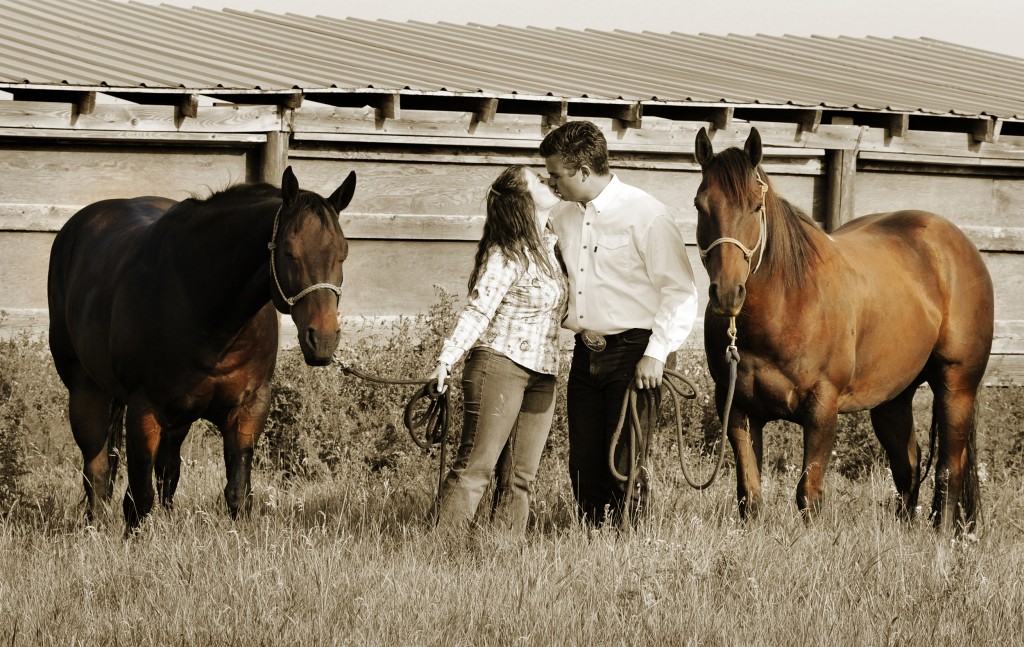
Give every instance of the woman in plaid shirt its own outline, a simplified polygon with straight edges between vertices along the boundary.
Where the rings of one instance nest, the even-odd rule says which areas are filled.
[[[494,521],[519,532],[525,531],[529,513],[530,498],[542,451],[551,427],[555,402],[559,329],[566,312],[567,283],[555,251],[556,237],[547,226],[547,216],[560,199],[526,166],[514,165],[502,172],[488,190],[486,219],[468,284],[469,298],[443,348],[431,378],[442,390],[453,365],[469,352],[463,369],[464,423],[458,457],[444,480],[436,517],[440,527],[462,527],[473,520],[482,495],[501,456],[502,470],[493,513]]]

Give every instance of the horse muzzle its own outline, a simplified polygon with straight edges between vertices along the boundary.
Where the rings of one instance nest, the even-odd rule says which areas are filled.
[[[311,366],[325,366],[331,362],[340,341],[340,328],[327,332],[311,328],[307,328],[299,337],[299,344],[305,362]]]
[[[308,296],[292,308],[292,317],[296,327],[298,343],[305,362],[311,366],[323,366],[330,363],[339,344],[341,335],[341,329],[336,300],[329,293],[323,292],[318,294]]]
[[[728,317],[735,317],[739,315],[745,301],[746,292],[745,287],[742,283],[738,283],[727,289],[716,282],[711,282],[709,290],[709,302],[712,310],[716,315]]]

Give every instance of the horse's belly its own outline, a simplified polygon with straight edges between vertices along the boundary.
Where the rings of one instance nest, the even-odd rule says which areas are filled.
[[[923,315],[916,319],[918,325],[914,335],[879,334],[858,344],[853,373],[847,387],[839,391],[839,410],[844,413],[859,411],[872,408],[897,396],[918,380],[935,349],[938,336],[938,322],[931,322]]]

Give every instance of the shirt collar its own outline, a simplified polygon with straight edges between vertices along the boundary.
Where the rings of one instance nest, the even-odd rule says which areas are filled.
[[[593,204],[596,211],[600,213],[611,204],[622,187],[622,183],[615,174],[612,174],[611,179],[598,196],[591,200],[589,204]]]

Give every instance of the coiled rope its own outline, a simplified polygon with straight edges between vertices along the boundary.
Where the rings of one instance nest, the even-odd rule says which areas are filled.
[[[616,479],[627,484],[621,525],[627,527],[631,507],[641,488],[646,488],[649,473],[647,462],[653,434],[657,425],[657,413],[654,409],[656,395],[650,390],[631,387],[625,391],[619,417],[610,442],[608,458],[610,471]],[[699,483],[691,476],[683,450],[683,420],[680,407],[681,399],[695,399],[698,390],[690,379],[675,370],[664,369],[662,389],[668,393],[673,403],[678,460],[685,480],[693,489],[702,490],[711,486],[719,475],[724,459],[724,425],[714,468],[706,481]],[[653,411],[649,418],[651,428],[644,428],[639,419],[638,398],[643,398],[646,411]],[[619,444],[626,441],[627,461],[625,475],[618,470]],[[735,364],[732,364],[730,385],[735,383]],[[732,388],[730,388],[730,404]]]
[[[418,379],[391,379],[371,375],[338,362],[341,372],[373,383],[389,385],[420,385],[419,389],[411,396],[404,408],[403,423],[415,444],[427,452],[434,445],[439,445],[439,460],[437,496],[440,495],[446,468],[447,444],[448,431],[451,426],[451,416],[447,389],[442,392],[437,391],[435,381]],[[426,408],[418,412],[423,400],[428,400]]]

